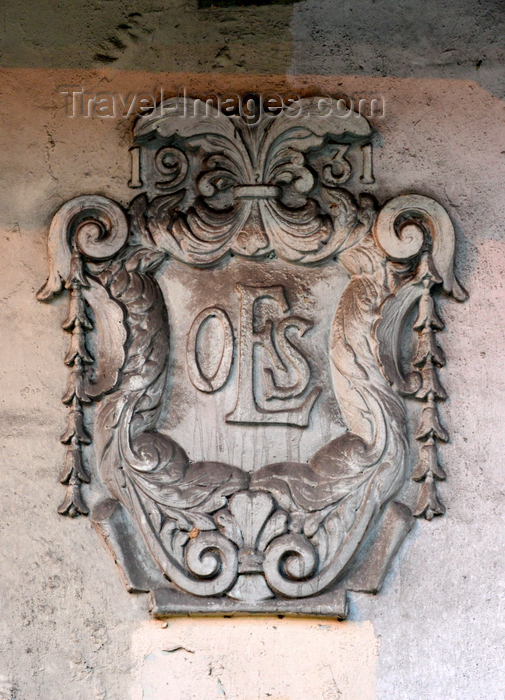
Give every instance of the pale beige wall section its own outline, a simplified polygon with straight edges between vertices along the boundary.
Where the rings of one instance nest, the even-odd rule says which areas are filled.
[[[377,186],[372,189],[381,201],[397,193],[414,191],[437,198],[449,210],[458,231],[458,273],[471,298],[463,305],[441,304],[448,326],[441,338],[449,361],[442,373],[450,398],[442,412],[453,442],[440,452],[450,479],[440,488],[449,512],[443,519],[417,525],[402,551],[383,592],[376,598],[355,595],[350,622],[315,631],[319,623],[283,621],[278,629],[304,653],[317,654],[337,665],[366,658],[366,696],[384,700],[502,700],[505,680],[502,656],[505,581],[503,510],[505,448],[502,426],[504,404],[505,254],[505,155],[504,104],[475,84],[465,81],[338,78],[311,76],[293,78],[106,72],[19,70],[4,70],[0,76],[0,405],[1,409],[0,574],[2,621],[0,628],[0,673],[6,697],[21,700],[130,700],[140,680],[132,674],[132,652],[138,661],[151,642],[147,629],[198,644],[203,658],[212,660],[219,647],[225,674],[232,679],[239,652],[258,665],[261,657],[251,652],[246,639],[271,639],[276,620],[177,622],[165,630],[147,625],[147,599],[126,594],[110,558],[87,520],[68,521],[55,514],[63,492],[56,479],[64,453],[58,441],[67,413],[60,402],[67,378],[63,358],[67,343],[61,328],[67,306],[64,298],[46,307],[34,299],[47,271],[45,240],[50,218],[63,201],[81,193],[102,193],[126,204],[132,195],[128,188],[129,123],[113,120],[66,118],[58,85],[82,85],[89,91],[129,92],[164,86],[167,92],[179,86],[216,91],[262,89],[382,92],[387,102],[386,118],[374,122],[381,136],[376,151]],[[310,665],[307,676],[286,656],[278,669],[301,684],[322,682],[317,666]],[[209,630],[229,626],[244,643],[242,651]],[[180,691],[187,682],[208,682],[197,673],[182,672]],[[353,672],[349,674],[350,689],[361,677]],[[356,626],[357,619],[372,623]],[[373,657],[378,652],[376,675]]]
[[[144,623],[134,635],[132,648],[133,666],[133,700],[242,700],[307,700],[314,698],[325,700],[376,700],[375,680],[378,645],[371,623],[341,623],[324,619],[316,621],[287,619],[235,618],[231,619],[176,619],[165,623],[154,621]]]

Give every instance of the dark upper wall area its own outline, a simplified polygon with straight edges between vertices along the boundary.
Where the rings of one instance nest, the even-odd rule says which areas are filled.
[[[249,0],[225,0],[215,0],[217,7],[204,7],[211,1],[187,0],[19,0],[9,3],[5,0],[0,15],[0,66],[10,67],[94,69],[107,66],[125,70],[279,74],[283,73],[455,78],[476,80],[497,96],[505,96],[505,0],[301,0],[295,3],[288,0],[262,1],[257,6]]]

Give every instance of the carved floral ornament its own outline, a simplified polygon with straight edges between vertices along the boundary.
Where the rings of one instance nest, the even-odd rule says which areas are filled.
[[[440,291],[462,302],[466,296],[453,273],[455,233],[447,211],[434,199],[414,194],[398,196],[379,207],[371,193],[355,196],[342,185],[373,185],[371,129],[365,118],[353,113],[348,119],[265,116],[255,125],[213,113],[201,117],[143,116],[135,125],[130,186],[141,190],[126,209],[104,196],[83,195],[66,202],[54,216],[48,237],[52,271],[38,298],[47,301],[66,288],[71,301],[64,327],[71,339],[66,359],[71,378],[63,400],[69,407],[68,427],[61,439],[68,451],[61,479],[67,491],[59,513],[71,516],[88,513],[112,552],[130,592],[151,591],[152,614],[208,612],[277,612],[346,616],[346,590],[377,592],[415,516],[430,519],[445,512],[435,484],[446,477],[438,460],[438,445],[449,437],[439,418],[439,404],[447,398],[437,373],[446,360],[435,336],[444,327],[434,305]],[[416,399],[421,406],[416,433],[410,434],[406,399]]]

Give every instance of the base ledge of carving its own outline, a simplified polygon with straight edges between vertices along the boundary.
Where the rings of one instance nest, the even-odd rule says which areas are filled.
[[[156,618],[162,618],[175,615],[237,615],[252,614],[298,616],[323,616],[342,620],[346,618],[348,610],[347,594],[345,588],[338,588],[315,597],[299,599],[275,599],[254,603],[250,602],[234,601],[228,598],[203,598],[190,595],[174,589],[164,588],[151,591],[150,608],[152,615]]]

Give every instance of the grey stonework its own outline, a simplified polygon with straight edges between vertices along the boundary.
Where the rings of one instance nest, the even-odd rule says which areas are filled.
[[[432,518],[445,512],[435,484],[445,479],[436,444],[449,440],[437,407],[448,396],[437,375],[446,358],[435,337],[445,327],[436,310],[433,294],[439,290],[461,302],[467,297],[454,275],[455,232],[448,214],[437,201],[420,195],[397,196],[380,207],[369,192],[355,198],[342,186],[353,180],[374,185],[370,124],[358,113],[340,114],[338,100],[330,104],[334,113],[321,118],[319,99],[304,99],[284,113],[260,115],[251,125],[246,116],[227,116],[213,108],[199,115],[196,101],[174,97],[135,124],[131,187],[142,190],[124,210],[104,196],[83,195],[66,202],[54,216],[49,230],[50,276],[37,298],[49,302],[66,287],[69,291],[69,314],[62,328],[71,336],[65,363],[70,367],[69,386],[62,399],[69,409],[68,424],[60,440],[68,447],[60,479],[67,491],[58,512],[71,517],[89,514],[82,486],[92,483],[90,498],[97,501],[92,518],[120,566],[129,591],[152,591],[152,613],[279,612],[347,617],[346,589],[377,593],[393,558],[417,516]],[[406,395],[424,404],[416,431],[409,435]],[[407,320],[415,309],[412,331],[418,335],[411,358],[404,353]],[[402,493],[410,475],[420,486],[410,510]],[[418,464],[411,470],[413,437],[420,442]],[[230,456],[236,443],[243,443],[238,465]],[[85,406],[96,402],[96,413],[89,422]],[[194,444],[199,433],[206,448]]]

